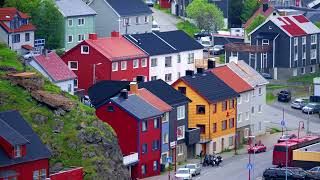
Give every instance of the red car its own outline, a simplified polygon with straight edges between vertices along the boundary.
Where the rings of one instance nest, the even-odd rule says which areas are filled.
[[[266,150],[266,146],[263,144],[258,144],[254,146],[252,146],[247,149],[249,154],[258,153],[267,151]]]

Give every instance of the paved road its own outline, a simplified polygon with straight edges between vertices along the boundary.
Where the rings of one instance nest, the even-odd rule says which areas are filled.
[[[169,31],[177,30],[176,25],[177,23],[181,21],[182,20],[180,20],[174,16],[167,14],[157,9],[153,8],[151,8],[153,12],[153,16],[155,21],[157,22],[160,27],[160,31],[162,32]]]

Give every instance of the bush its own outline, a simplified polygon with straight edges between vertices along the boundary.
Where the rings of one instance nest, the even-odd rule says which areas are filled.
[[[199,32],[201,30],[198,28],[193,24],[188,21],[181,21],[183,22],[179,22],[177,25],[177,28],[180,30],[184,31],[186,33],[190,36],[193,37],[195,33]]]

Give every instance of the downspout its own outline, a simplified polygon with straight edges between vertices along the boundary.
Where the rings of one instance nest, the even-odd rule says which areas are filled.
[[[289,60],[290,58],[289,64],[289,68],[293,67],[292,66],[292,63],[291,65],[292,61],[291,63],[291,57],[292,53],[291,55],[292,51],[291,42],[292,37],[290,37],[290,53]]]

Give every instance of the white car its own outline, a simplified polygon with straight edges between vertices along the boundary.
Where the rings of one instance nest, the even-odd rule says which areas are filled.
[[[190,169],[186,168],[179,168],[176,173],[175,177],[177,178],[175,179],[184,180],[190,180],[192,179],[192,175]]]
[[[156,21],[154,20],[153,19],[152,26],[152,31],[160,31],[160,27]]]
[[[209,52],[213,50],[213,48],[212,41],[211,41],[209,36],[205,36],[207,37],[201,37],[199,41],[198,42],[203,46],[205,51]]]
[[[184,167],[190,169],[190,171],[193,176],[200,175],[201,171],[201,168],[199,164],[188,164]]]
[[[24,55],[23,56],[24,59],[29,59],[35,56],[41,55],[40,54],[40,53],[36,51],[31,51],[26,54]]]
[[[296,99],[291,103],[291,107],[297,109],[301,109],[307,105],[307,100],[305,99]]]

